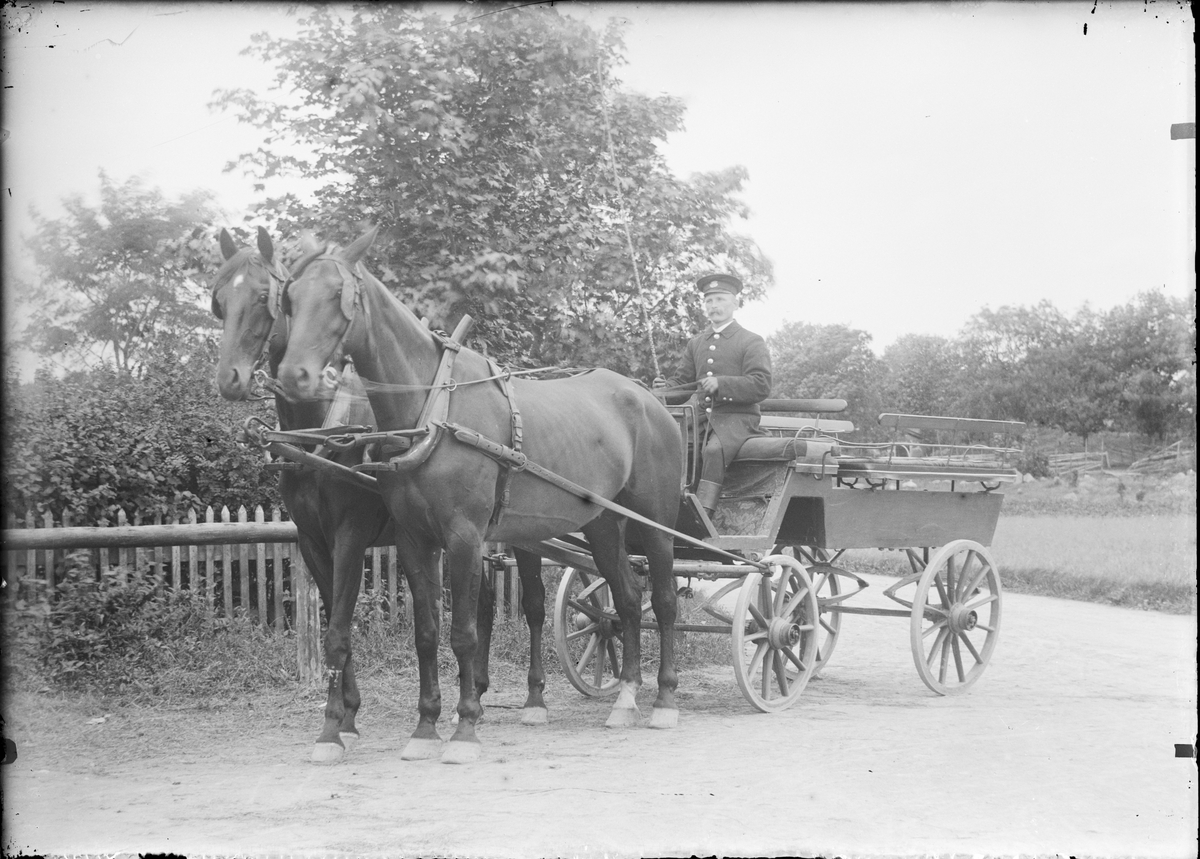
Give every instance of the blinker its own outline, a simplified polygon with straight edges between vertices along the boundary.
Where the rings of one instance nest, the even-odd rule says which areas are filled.
[[[354,317],[354,312],[358,288],[358,281],[352,272],[347,271],[345,276],[343,277],[341,295],[341,311],[346,320],[351,321]],[[340,270],[343,266],[339,265]]]

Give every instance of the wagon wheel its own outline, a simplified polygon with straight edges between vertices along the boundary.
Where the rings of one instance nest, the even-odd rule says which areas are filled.
[[[933,691],[945,695],[960,694],[976,682],[986,667],[998,642],[1002,596],[999,575],[989,550],[974,541],[957,539],[938,550],[926,565],[913,597],[910,625],[911,646],[916,668],[923,682]]]
[[[745,575],[734,612],[731,639],[735,678],[746,699],[761,712],[773,712],[787,709],[798,699],[815,668],[819,611],[816,592],[804,565],[789,556],[777,554],[763,560],[772,570],[770,577],[758,571]]]
[[[597,573],[566,566],[563,571],[556,597],[554,627],[557,657],[570,683],[580,692],[591,697],[601,697],[617,693],[622,652],[620,623],[607,581]],[[647,597],[642,604],[643,616],[650,608],[650,601]]]
[[[831,657],[840,635],[843,616],[841,612],[824,610],[825,600],[836,600],[843,592],[841,580],[828,563],[830,554],[822,548],[795,546],[793,550],[795,557],[807,566],[817,595],[818,603],[821,608],[815,664],[811,677],[816,678]]]

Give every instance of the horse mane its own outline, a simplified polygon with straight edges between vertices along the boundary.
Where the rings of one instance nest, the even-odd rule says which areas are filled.
[[[292,280],[298,279],[309,264],[317,258],[327,253],[332,252],[337,249],[336,246],[332,246],[327,243],[324,243],[303,254],[293,265],[290,270]]]
[[[211,295],[215,297],[220,288],[231,279],[234,273],[239,270],[248,262],[256,261],[260,264],[266,266],[257,250],[250,247],[242,247],[236,253],[224,262],[215,275],[211,289]]]

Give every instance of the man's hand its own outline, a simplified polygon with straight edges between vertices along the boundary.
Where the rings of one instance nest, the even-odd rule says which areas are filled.
[[[715,377],[709,376],[701,379],[698,386],[700,391],[710,396],[715,396],[718,389],[718,383]]]
[[[669,387],[667,379],[661,376],[659,376],[653,379],[652,386],[653,389],[663,389]]]

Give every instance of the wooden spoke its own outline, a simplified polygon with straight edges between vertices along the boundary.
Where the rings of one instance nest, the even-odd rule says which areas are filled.
[[[791,706],[800,696],[815,667],[818,639],[823,633],[816,591],[804,566],[793,558],[785,555],[773,555],[763,561],[774,571],[769,576],[760,572],[748,573],[742,582],[733,616],[731,641],[735,677],[743,694],[752,705],[764,712],[779,711]]]
[[[1001,614],[1002,594],[999,576],[989,551],[977,542],[959,539],[939,549],[930,559],[915,589],[910,617],[910,642],[918,674],[928,687],[939,694],[959,694],[977,681],[989,662],[998,641]]]
[[[983,660],[973,643],[965,636],[960,635],[959,637],[964,646],[968,649],[977,663],[982,662]]]
[[[564,569],[556,597],[554,616],[554,630],[557,656],[570,683],[580,692],[591,697],[599,697],[615,694],[619,687],[620,651],[619,621],[607,582],[601,577],[569,567]]]
[[[718,591],[707,598],[701,606],[701,610],[722,623],[728,625],[732,625],[733,620],[731,612],[721,606],[720,602],[741,586],[742,582],[738,579],[734,579],[725,583]]]
[[[583,652],[579,659],[575,664],[578,671],[582,672],[586,670],[588,666],[596,655],[598,645],[600,644],[600,635],[593,634],[589,636]],[[597,665],[602,665],[603,655],[602,652],[597,661]]]
[[[938,620],[922,632],[923,637],[927,636],[935,631],[940,632],[944,630],[946,621],[944,620]]]
[[[764,628],[769,625],[769,621],[765,618],[768,616],[763,613],[763,610],[751,603],[747,603],[747,609],[760,628]]]
[[[830,659],[840,636],[843,616],[839,611],[824,611],[825,603],[837,604],[844,591],[840,575],[834,571],[829,553],[824,548],[796,546],[791,549],[797,558],[803,558],[813,580],[812,590],[817,596],[818,604],[821,608],[817,633],[817,645],[811,677],[816,678]],[[806,598],[807,594],[798,594],[797,599]]]
[[[567,641],[572,642],[580,638],[592,638],[599,628],[599,623],[592,623],[587,626],[567,634]]]

